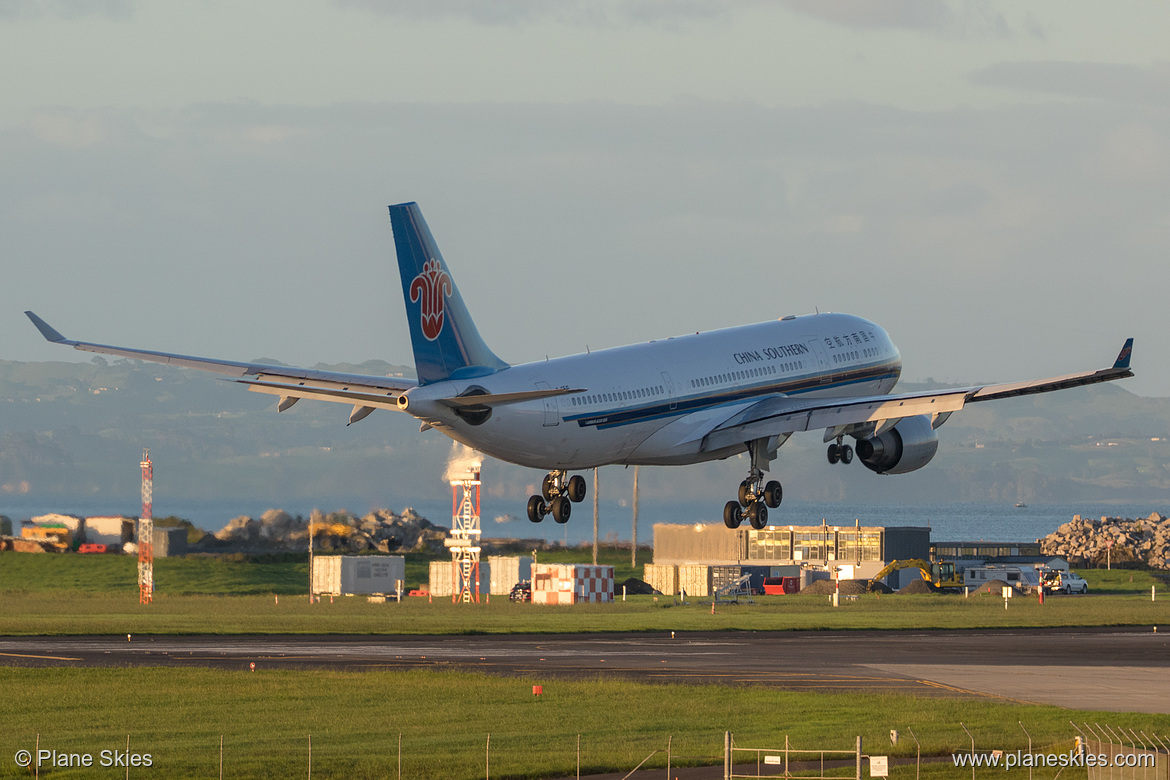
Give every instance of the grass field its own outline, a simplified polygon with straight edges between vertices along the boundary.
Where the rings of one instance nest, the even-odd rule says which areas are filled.
[[[138,605],[134,560],[121,556],[33,555],[9,553],[0,566],[0,590],[6,605],[0,616],[0,633],[11,635],[48,634],[296,633],[405,634],[597,632],[693,630],[941,629],[1145,625],[1170,625],[1170,594],[1151,602],[1150,585],[1160,584],[1148,571],[1086,571],[1092,596],[1050,597],[1042,607],[1034,598],[1014,598],[1006,611],[998,596],[963,597],[954,595],[887,596],[867,595],[833,610],[826,596],[757,596],[755,604],[720,605],[712,616],[710,600],[639,596],[611,604],[547,607],[512,603],[502,596],[474,606],[453,605],[446,599],[407,598],[402,604],[372,604],[357,596],[310,604],[303,592],[308,567],[294,556],[255,560],[204,557],[156,560],[156,601],[150,606]],[[563,552],[588,559],[589,550]]]
[[[11,757],[20,749],[32,750],[39,732],[41,747],[75,753],[123,750],[129,734],[131,752],[152,754],[152,769],[131,771],[132,777],[217,777],[220,734],[224,740],[224,775],[230,777],[287,778],[307,775],[310,734],[315,778],[397,778],[398,734],[402,734],[403,778],[485,778],[489,733],[491,778],[571,777],[576,771],[577,735],[581,735],[582,774],[630,769],[672,737],[674,764],[721,764],[723,732],[730,729],[740,747],[781,748],[787,734],[794,748],[851,750],[858,735],[869,753],[914,756],[913,729],[925,755],[967,751],[970,744],[959,721],[970,729],[980,750],[1027,748],[1027,739],[1017,723],[1023,721],[1037,749],[1069,750],[1074,733],[1068,720],[1109,723],[1164,733],[1170,729],[1170,716],[1089,713],[1001,702],[859,694],[800,694],[755,687],[648,685],[618,681],[558,681],[492,678],[456,672],[237,672],[191,669],[0,669],[0,689],[21,694],[0,697],[0,776],[15,776]],[[51,777],[89,777],[94,771],[53,770]],[[896,748],[890,745],[891,728],[905,735]],[[544,684],[544,695],[537,701],[531,694],[532,684]],[[893,777],[914,777],[911,767],[894,771]],[[648,765],[665,766],[664,753]]]
[[[20,749],[33,749],[39,733],[42,748],[77,754],[119,749],[151,754],[153,767],[131,769],[133,777],[218,777],[220,736],[224,745],[224,777],[286,778],[306,775],[311,734],[314,778],[397,777],[398,735],[402,734],[403,778],[485,778],[490,733],[490,778],[570,777],[576,772],[577,738],[581,734],[582,773],[629,770],[672,738],[673,763],[721,764],[722,732],[730,729],[741,747],[781,748],[786,734],[797,748],[851,749],[860,733],[870,754],[914,755],[913,740],[890,746],[889,730],[915,731],[927,756],[970,750],[960,720],[974,733],[979,750],[1026,748],[1022,720],[1038,750],[1068,751],[1074,732],[1068,720],[1112,723],[1165,734],[1170,728],[1170,716],[1090,713],[992,700],[926,699],[900,695],[791,693],[760,687],[649,685],[623,681],[510,679],[451,672],[222,671],[185,668],[39,669],[0,667],[0,777],[20,777],[11,758]],[[155,562],[158,591],[154,605],[138,605],[134,560],[118,556],[5,554],[0,562],[0,634],[102,634],[267,633],[412,634],[725,630],[955,628],[1170,624],[1170,597],[1150,602],[1150,585],[1163,585],[1147,571],[1087,571],[1092,596],[1050,598],[1042,607],[1033,598],[1013,598],[1007,610],[998,596],[865,596],[834,609],[824,596],[757,597],[755,605],[720,605],[712,616],[710,600],[642,596],[606,605],[540,607],[499,598],[473,607],[415,598],[394,605],[347,597],[311,605],[304,594],[308,565],[297,556],[166,559]],[[922,778],[965,777],[968,770],[924,765]],[[629,551],[610,550],[601,562],[622,563],[630,577]],[[92,777],[96,769],[57,769],[51,777]],[[591,550],[561,552],[559,562],[587,562]],[[891,777],[914,778],[913,766],[893,768]],[[425,572],[428,560],[410,559],[408,572]],[[545,685],[540,701],[530,694],[533,683]],[[659,753],[647,765],[663,767],[666,755]]]
[[[292,595],[307,593],[308,577],[307,553],[253,556],[233,555],[200,555],[181,558],[162,558],[155,561],[155,578],[160,591],[173,595],[235,595],[268,594]],[[35,591],[136,592],[137,564],[135,557],[119,555],[34,554],[11,553],[0,558],[0,591]],[[616,582],[642,575],[642,564],[650,561],[652,554],[648,549],[639,549],[638,567],[631,565],[630,550],[603,546],[599,550],[599,563],[614,566]],[[408,552],[405,556],[407,589],[425,587],[429,574],[429,563],[438,557]],[[587,547],[539,552],[539,561],[550,563],[589,563],[593,552]]]

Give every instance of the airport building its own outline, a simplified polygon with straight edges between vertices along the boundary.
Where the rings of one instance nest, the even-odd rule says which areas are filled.
[[[1060,571],[1069,571],[1070,567],[1068,562],[1064,557],[1042,554],[1040,542],[998,542],[981,540],[976,542],[967,541],[941,542],[931,543],[931,560],[937,561],[942,560],[954,562],[956,570],[961,574],[968,569],[993,565],[1022,566],[1040,567]]]
[[[759,589],[766,577],[800,577],[802,587],[817,579],[870,579],[893,560],[917,559],[930,560],[930,529],[926,527],[839,526],[823,524],[814,526],[771,526],[758,530],[745,527],[730,529],[723,525],[683,525],[655,524],[654,529],[654,563],[646,568],[646,581],[660,591],[669,595],[685,590],[689,595],[704,596],[721,584],[745,575],[752,575],[752,588]],[[891,574],[887,582],[892,587],[900,587],[919,577],[917,570],[904,570]]]

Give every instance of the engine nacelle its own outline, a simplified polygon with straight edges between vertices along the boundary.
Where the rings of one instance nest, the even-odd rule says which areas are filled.
[[[902,474],[922,468],[934,457],[938,447],[938,437],[931,423],[931,417],[926,415],[903,418],[893,428],[876,437],[858,442],[855,449],[857,456],[866,467],[878,474]]]

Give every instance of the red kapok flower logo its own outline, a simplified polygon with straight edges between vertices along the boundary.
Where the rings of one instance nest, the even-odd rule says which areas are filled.
[[[450,296],[453,291],[453,287],[450,276],[441,268],[437,259],[430,259],[424,265],[421,273],[412,280],[409,291],[411,302],[420,302],[421,315],[420,322],[425,339],[434,341],[441,333],[444,323],[445,297]]]

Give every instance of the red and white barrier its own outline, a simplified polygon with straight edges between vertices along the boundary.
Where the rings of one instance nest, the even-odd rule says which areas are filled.
[[[581,564],[544,564],[534,563],[532,567],[532,602],[538,604],[608,603],[614,601],[614,571],[612,566],[597,566]]]

